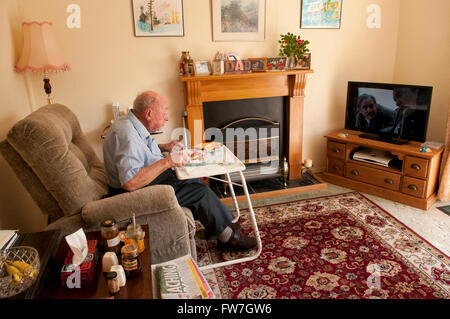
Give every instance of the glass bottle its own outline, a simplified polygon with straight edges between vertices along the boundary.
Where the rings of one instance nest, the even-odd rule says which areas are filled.
[[[116,255],[120,253],[120,250],[121,242],[119,238],[119,231],[118,226],[115,220],[113,219],[107,219],[102,222],[101,227],[101,235],[104,249],[106,252],[110,251],[116,253]]]
[[[137,245],[133,243],[134,244],[129,244],[122,247],[121,251],[122,257],[122,265],[124,270],[127,277],[132,277],[140,274],[141,270],[141,262],[139,254]]]

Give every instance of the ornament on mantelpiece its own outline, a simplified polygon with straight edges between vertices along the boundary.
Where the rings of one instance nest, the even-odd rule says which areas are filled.
[[[224,55],[223,53],[219,51],[216,55],[215,58],[212,63],[213,75],[220,75],[224,74],[225,70],[224,69]]]

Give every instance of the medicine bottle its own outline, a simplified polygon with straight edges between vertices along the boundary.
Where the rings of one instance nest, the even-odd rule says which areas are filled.
[[[114,252],[117,256],[120,252],[121,242],[119,238],[119,229],[117,224],[114,219],[108,219],[103,221],[101,225],[101,235],[104,249],[107,253],[109,251]]]

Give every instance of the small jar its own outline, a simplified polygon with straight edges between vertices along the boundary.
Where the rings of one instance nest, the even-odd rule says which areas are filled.
[[[145,235],[140,225],[138,223],[135,227],[133,224],[131,224],[127,226],[127,237],[130,238],[134,239],[138,246],[138,253],[140,254],[145,250],[144,235]]]
[[[105,278],[107,279],[107,283],[109,291],[111,294],[115,294],[119,292],[120,290],[119,283],[116,272],[109,272],[105,273]]]
[[[120,253],[121,243],[119,236],[119,229],[117,224],[114,219],[108,219],[103,221],[101,225],[101,235],[104,249],[107,253],[108,251],[116,253],[116,255]]]
[[[121,250],[122,258],[122,265],[124,270],[127,277],[132,277],[140,274],[141,270],[141,262],[140,257],[138,252],[138,248],[136,244],[129,244],[124,246],[123,246]]]

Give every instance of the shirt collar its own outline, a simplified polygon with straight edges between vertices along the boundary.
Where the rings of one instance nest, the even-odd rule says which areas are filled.
[[[151,137],[149,132],[148,131],[138,118],[134,115],[134,114],[130,109],[130,112],[128,114],[128,118],[132,123],[134,127],[138,133],[140,137],[144,140],[146,140],[150,137]]]

